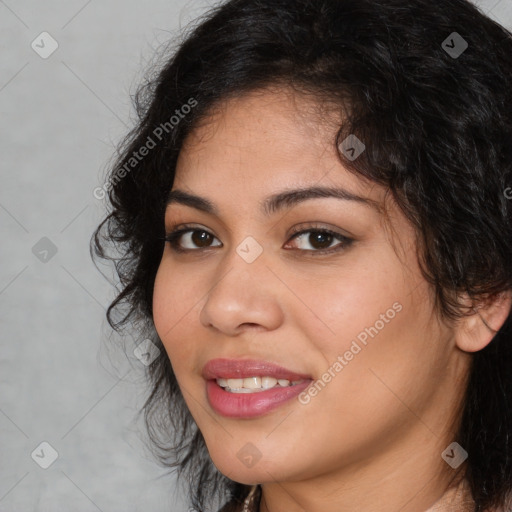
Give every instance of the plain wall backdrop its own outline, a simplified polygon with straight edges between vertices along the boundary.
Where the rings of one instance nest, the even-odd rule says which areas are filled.
[[[144,384],[144,365],[134,354],[135,347],[144,340],[113,335],[105,320],[105,311],[115,292],[94,266],[89,255],[89,238],[104,214],[104,202],[95,198],[93,191],[102,186],[107,166],[121,137],[134,125],[131,97],[160,44],[178,37],[180,30],[216,2],[175,0],[122,1],[78,0],[66,1],[0,0],[0,146],[1,150],[0,219],[0,512],[133,512],[186,512],[188,507],[178,493],[174,478],[166,476],[145,446],[143,423],[135,417],[148,391]],[[480,8],[506,27],[512,29],[512,0],[479,0]]]

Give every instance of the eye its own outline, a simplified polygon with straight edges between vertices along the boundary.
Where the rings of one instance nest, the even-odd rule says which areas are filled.
[[[299,232],[293,235],[291,240],[298,242],[298,249],[304,251],[323,254],[337,251],[347,247],[353,242],[353,240],[339,233],[326,229],[307,229]]]
[[[183,227],[167,234],[165,240],[170,243],[172,249],[178,252],[192,251],[198,249],[207,249],[211,247],[219,247],[223,245],[220,242],[216,245],[211,245],[213,240],[217,240],[215,236],[205,229]]]
[[[284,248],[297,250],[309,253],[313,255],[332,253],[348,247],[354,240],[339,233],[326,229],[315,228],[313,229],[303,230],[293,234]],[[172,249],[177,252],[194,252],[209,249],[215,247],[222,247],[222,243],[212,234],[204,228],[183,226],[170,232],[166,235],[165,240],[170,243]],[[290,241],[298,241],[298,247],[290,247]]]

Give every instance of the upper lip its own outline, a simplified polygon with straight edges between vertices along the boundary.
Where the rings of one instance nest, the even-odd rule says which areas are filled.
[[[247,378],[257,376],[269,376],[278,379],[286,379],[290,381],[295,381],[305,379],[311,379],[309,375],[300,374],[283,367],[267,361],[247,359],[212,359],[205,364],[202,371],[202,376],[207,380],[222,378],[226,379],[237,378]]]

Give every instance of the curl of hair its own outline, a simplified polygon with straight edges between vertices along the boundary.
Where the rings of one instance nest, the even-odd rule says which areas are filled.
[[[355,161],[350,161],[339,151],[340,160],[349,171],[387,187],[418,233],[418,260],[435,293],[437,308],[447,318],[455,319],[464,314],[457,298],[464,293],[476,302],[512,289],[512,202],[503,192],[512,185],[512,34],[464,0],[449,0],[436,4],[429,0],[231,0],[215,7],[197,22],[152,80],[141,86],[135,98],[139,122],[119,148],[119,156],[110,171],[109,212],[91,238],[91,257],[112,260],[122,287],[106,313],[109,323],[115,330],[135,325],[161,349],[161,356],[147,369],[152,391],[143,408],[149,435],[160,461],[189,481],[192,505],[204,511],[213,496],[227,496],[242,502],[250,488],[222,476],[209,459],[204,440],[183,400],[170,364],[152,321],[152,299],[154,282],[164,246],[164,217],[166,197],[173,183],[177,157],[185,138],[221,101],[278,84],[337,105],[346,118],[332,143],[338,145],[351,133],[364,142],[367,150]],[[465,472],[479,511],[503,505],[512,487],[512,321],[511,316],[486,348],[474,354],[457,440],[469,453]],[[178,109],[197,103],[135,166],[131,158]],[[456,59],[447,54],[441,44],[455,31],[468,42],[468,49]],[[127,305],[127,313],[118,320],[113,315]],[[119,258],[107,252],[112,246],[121,252]]]

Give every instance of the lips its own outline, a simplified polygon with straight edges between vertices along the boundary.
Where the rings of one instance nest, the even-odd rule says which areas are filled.
[[[267,361],[231,359],[215,359],[209,361],[203,368],[202,374],[206,382],[205,392],[210,405],[215,412],[225,417],[230,418],[250,419],[262,416],[288,403],[310,385],[312,378],[307,375],[299,373]],[[259,376],[272,377],[279,380],[284,379],[291,382],[300,381],[295,384],[284,387],[278,386],[252,393],[229,392],[219,385],[219,379],[246,379]]]
[[[256,376],[266,376],[273,377],[277,379],[285,379],[290,381],[307,380],[311,379],[311,376],[299,373],[267,361],[263,361],[244,359],[214,359],[207,362],[202,371],[202,375],[206,380],[223,379],[248,378]]]

